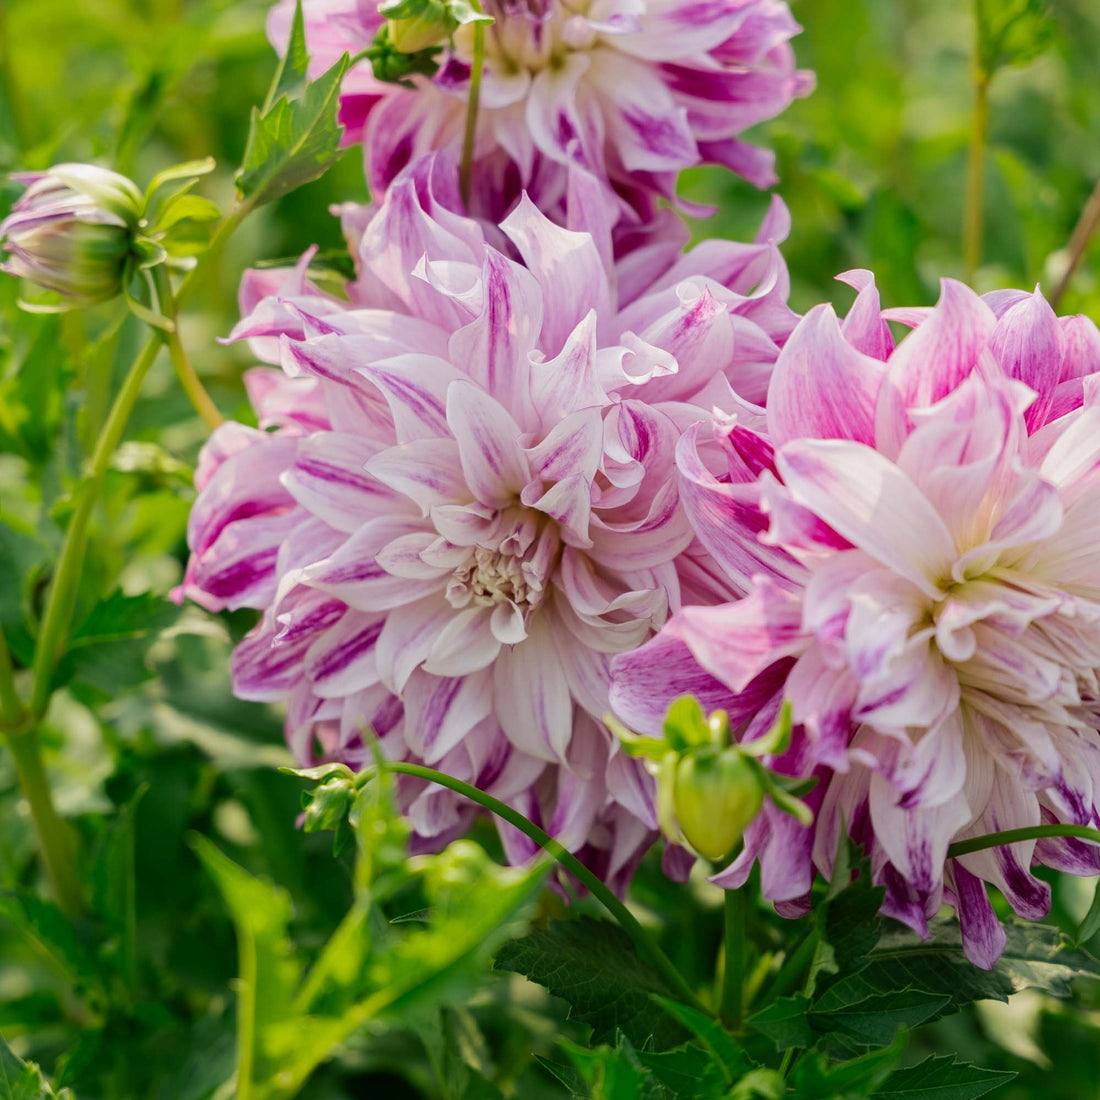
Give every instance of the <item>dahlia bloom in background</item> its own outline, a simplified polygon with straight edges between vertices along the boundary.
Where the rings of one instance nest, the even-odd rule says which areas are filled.
[[[608,0],[577,6],[550,0],[488,0],[483,7],[496,21],[486,29],[486,60],[481,93],[470,212],[495,224],[507,216],[524,190],[543,213],[562,224],[570,167],[584,169],[606,185],[623,229],[655,218],[654,196],[674,197],[676,178],[681,169],[704,163],[722,164],[762,188],[775,182],[773,154],[738,140],[744,129],[777,115],[813,88],[812,74],[796,70],[790,40],[801,30],[782,0],[727,0],[702,4],[689,0]],[[442,54],[438,72],[408,88],[376,80],[367,61],[360,62],[345,79],[340,113],[348,142],[363,141],[371,193],[381,196],[399,172],[420,155],[442,148],[457,159],[461,151],[472,55],[472,27],[461,27]],[[305,0],[306,35],[314,72],[324,71],[346,51],[354,56],[369,47],[383,22],[374,0]],[[269,35],[278,48],[285,48],[295,3],[281,0],[269,17]]]
[[[646,647],[615,660],[613,701],[624,720],[653,733],[667,699],[695,686],[707,706],[727,706],[754,738],[783,699],[791,703],[799,737],[777,770],[821,776],[814,829],[768,813],[749,828],[743,855],[714,881],[736,888],[759,857],[766,891],[787,910],[798,909],[816,867],[828,876],[843,827],[870,853],[875,880],[886,886],[885,911],[921,932],[944,901],[956,907],[969,959],[991,967],[1006,943],[984,887],[994,883],[1021,917],[1037,920],[1049,909],[1049,889],[1029,871],[1037,863],[1088,876],[1100,873],[1100,851],[1073,839],[1043,839],[947,859],[953,840],[1042,823],[1100,824],[1100,748],[1097,670],[1100,662],[1100,332],[1084,317],[1057,318],[1041,295],[1007,290],[982,297],[949,280],[935,309],[882,311],[869,273],[845,275],[861,293],[843,324],[827,304],[810,311],[787,342],[772,375],[765,415],[742,414],[693,426],[677,447],[684,502],[696,534],[746,598],[722,607],[684,608]],[[895,349],[887,318],[915,327]]]
[[[364,763],[368,727],[390,756],[426,762],[511,802],[620,885],[652,838],[656,823],[650,778],[618,750],[606,727],[610,656],[643,643],[681,604],[731,599],[734,594],[696,542],[679,504],[673,451],[682,431],[712,407],[762,400],[773,362],[796,320],[785,304],[788,277],[775,243],[787,233],[786,211],[776,199],[755,244],[709,241],[679,260],[653,258],[643,286],[639,268],[608,273],[599,236],[556,227],[525,200],[503,226],[523,266],[486,243],[480,224],[452,212],[459,203],[454,169],[431,157],[396,179],[378,212],[348,206],[343,219],[360,271],[347,302],[327,297],[308,284],[304,271],[250,274],[241,293],[246,316],[234,333],[283,371],[262,368],[247,377],[260,428],[229,424],[216,431],[203,454],[189,533],[192,555],[182,592],[210,609],[254,607],[265,616],[234,654],[234,689],[243,698],[288,702],[287,739],[302,764],[322,758]],[[454,794],[402,778],[400,792],[422,844],[438,845],[467,827],[473,809]],[[532,854],[528,841],[505,829],[511,859]]]

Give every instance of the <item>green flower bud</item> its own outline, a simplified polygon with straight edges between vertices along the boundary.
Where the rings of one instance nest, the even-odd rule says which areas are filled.
[[[379,13],[386,17],[389,43],[398,52],[404,54],[415,54],[445,44],[459,24],[450,11],[447,3],[436,0],[391,0],[379,6]]]
[[[715,862],[729,856],[746,829],[760,811],[766,794],[758,766],[734,746],[718,752],[701,752],[682,756],[676,765],[672,785],[672,807],[681,835],[697,853]]]

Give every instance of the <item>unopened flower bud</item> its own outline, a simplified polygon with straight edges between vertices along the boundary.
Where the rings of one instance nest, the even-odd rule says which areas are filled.
[[[672,807],[681,835],[697,853],[717,862],[730,854],[748,826],[761,810],[765,794],[758,765],[733,746],[718,752],[690,753],[678,759],[672,781]]]
[[[447,4],[438,0],[392,0],[379,8],[380,13],[387,18],[388,37],[393,48],[402,54],[413,54],[442,45],[448,40],[459,24],[451,14]]]
[[[60,164],[43,173],[14,174],[13,178],[28,187],[0,226],[0,239],[9,254],[0,269],[69,298],[73,305],[85,305],[106,300],[121,292],[126,262],[132,252],[143,205],[143,194],[130,180],[109,170],[82,164]]]

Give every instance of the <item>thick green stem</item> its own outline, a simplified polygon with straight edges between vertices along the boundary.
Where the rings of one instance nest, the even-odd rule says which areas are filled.
[[[949,858],[956,857],[979,851],[1028,840],[1060,837],[1081,839],[1100,845],[1100,830],[1085,826],[1068,824],[1058,824],[1027,827],[984,835],[956,842],[950,845],[947,852]]]
[[[483,22],[477,21],[473,27],[473,52],[460,173],[460,190],[464,205],[469,210],[472,169],[475,146],[480,94],[485,55],[485,27]],[[480,10],[475,2],[474,6]]]
[[[747,914],[746,888],[725,891],[724,908],[724,972],[720,1005],[720,1017],[727,1029],[734,1031],[739,1029],[742,1021],[746,964]]]
[[[386,762],[383,766],[390,772],[414,776],[450,789],[468,798],[520,830],[559,862],[568,871],[586,886],[616,920],[633,941],[638,950],[661,974],[679,999],[700,1011],[708,1011],[692,991],[681,974],[623,902],[588,868],[557,841],[513,808],[481,790],[453,777],[421,765],[399,762]]]
[[[161,311],[173,322],[173,328],[165,332],[165,338],[176,374],[182,388],[193,406],[208,427],[213,430],[225,421],[191,364],[181,341],[178,322],[178,312],[166,268],[162,265],[154,269],[153,276]]]
[[[8,742],[23,792],[28,801],[44,859],[61,909],[71,917],[79,916],[83,908],[81,884],[77,872],[73,840],[67,826],[54,807],[42,759],[39,739],[36,732],[32,730],[9,736]]]
[[[969,146],[963,229],[964,263],[967,281],[972,281],[981,262],[984,209],[983,191],[984,185],[984,160],[989,118],[989,77],[976,57],[974,68],[974,99]]]

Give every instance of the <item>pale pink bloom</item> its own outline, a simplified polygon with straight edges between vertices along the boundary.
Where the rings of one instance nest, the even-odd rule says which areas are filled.
[[[700,679],[709,704],[731,706],[753,737],[784,698],[791,703],[799,737],[782,770],[826,775],[814,831],[769,814],[748,836],[745,853],[714,881],[737,887],[760,857],[770,895],[793,907],[817,868],[829,875],[842,826],[869,850],[875,878],[887,887],[885,910],[921,932],[944,901],[958,910],[968,956],[991,967],[1006,942],[983,885],[993,882],[1021,916],[1034,920],[1047,912],[1050,890],[1029,871],[1033,862],[1088,875],[1100,873],[1100,850],[1072,840],[1030,841],[948,860],[952,841],[1048,821],[1100,825],[1100,694],[1100,333],[1084,317],[1058,318],[1039,293],[1003,292],[982,298],[949,280],[935,309],[882,312],[868,272],[845,276],[861,293],[843,324],[828,305],[806,315],[782,351],[770,383],[766,415],[747,413],[693,426],[678,446],[683,498],[695,532],[746,598],[724,606],[684,608],[649,645],[617,661],[613,699],[625,719],[649,728],[684,674]],[[916,327],[896,348],[885,317]]]
[[[210,609],[249,606],[265,616],[234,654],[234,688],[243,698],[288,702],[288,738],[297,759],[338,758],[363,763],[365,731],[372,728],[389,754],[420,760],[475,783],[520,807],[572,847],[595,846],[589,856],[619,882],[652,839],[655,822],[649,776],[619,753],[605,726],[610,656],[643,643],[681,603],[728,599],[733,593],[695,543],[678,498],[674,453],[681,431],[713,405],[762,399],[772,365],[795,320],[785,304],[787,276],[775,242],[787,232],[787,214],[777,199],[756,244],[709,241],[675,262],[658,261],[643,288],[639,269],[607,272],[596,237],[554,226],[525,200],[503,227],[522,265],[486,243],[478,222],[457,215],[454,171],[429,159],[397,180],[373,218],[357,207],[343,213],[360,274],[343,302],[311,287],[304,271],[250,274],[241,293],[245,317],[234,333],[284,370],[259,370],[247,379],[260,428],[229,424],[214,433],[200,464],[184,593]],[[447,837],[467,826],[470,809],[449,794],[410,782],[401,788],[420,836]],[[505,843],[518,858],[526,843],[510,833]]]
[[[811,73],[796,70],[790,40],[800,31],[785,2],[774,0],[602,0],[577,6],[554,0],[490,0],[483,7],[497,21],[486,30],[486,59],[479,116],[470,212],[495,224],[507,216],[524,190],[543,213],[562,224],[570,167],[583,170],[604,184],[625,232],[634,224],[651,225],[656,215],[654,196],[674,197],[677,173],[700,163],[722,164],[763,188],[775,182],[773,154],[738,140],[744,130],[779,113],[814,86]],[[442,55],[440,68],[433,78],[415,77],[412,89],[375,80],[368,61],[359,62],[344,80],[340,114],[348,142],[364,142],[370,190],[380,196],[402,169],[419,156],[439,149],[460,155],[472,55],[472,27],[462,27]],[[306,33],[314,72],[322,71],[347,50],[354,56],[369,46],[382,23],[374,0],[305,0]],[[269,35],[278,48],[286,44],[294,3],[281,0],[269,17]]]

